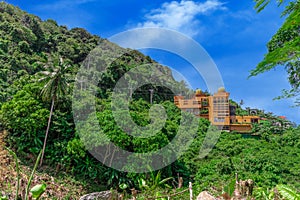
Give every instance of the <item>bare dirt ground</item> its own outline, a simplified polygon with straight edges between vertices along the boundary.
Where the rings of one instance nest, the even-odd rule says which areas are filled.
[[[46,190],[41,199],[77,199],[86,192],[81,184],[72,180],[68,180],[68,178],[56,178],[45,173],[40,173],[38,169],[32,181],[30,188],[31,188],[37,184],[45,183],[47,185]],[[3,132],[0,132],[0,198],[5,196],[9,199],[15,199],[16,194],[17,182],[17,176],[16,163],[13,157],[5,148],[5,143],[4,139],[7,134],[4,130]],[[20,171],[20,182],[19,195],[20,199],[24,199],[26,186],[27,186],[28,180],[33,169],[24,165],[18,160]],[[30,195],[28,199],[31,199]]]

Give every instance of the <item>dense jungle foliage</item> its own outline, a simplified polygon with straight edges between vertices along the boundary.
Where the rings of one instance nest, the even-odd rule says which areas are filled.
[[[87,180],[100,188],[104,186],[108,189],[113,188],[122,190],[122,184],[128,185],[128,189],[134,187],[142,191],[141,181],[145,180],[149,182],[154,181],[153,174],[162,179],[172,177],[167,183],[172,186],[177,184],[177,176],[183,177],[185,187],[192,180],[196,191],[217,189],[221,193],[223,187],[231,183],[237,172],[241,179],[254,179],[255,187],[265,191],[279,184],[285,184],[300,189],[300,128],[293,125],[283,126],[283,120],[271,114],[261,112],[257,113],[267,119],[253,129],[255,136],[223,132],[216,145],[208,155],[200,159],[198,154],[210,124],[206,119],[200,119],[197,134],[190,147],[178,160],[157,172],[140,174],[120,172],[104,165],[95,159],[87,150],[80,139],[75,127],[72,109],[72,92],[76,73],[90,52],[98,45],[97,52],[105,56],[107,52],[115,52],[123,55],[112,61],[103,59],[105,70],[98,85],[95,101],[96,105],[96,116],[101,126],[112,142],[123,149],[135,152],[147,152],[157,150],[169,143],[176,136],[183,113],[172,103],[173,93],[167,88],[149,84],[138,89],[132,93],[133,97],[129,105],[130,115],[135,123],[144,126],[150,123],[149,111],[152,106],[149,101],[149,88],[154,90],[153,102],[162,104],[168,117],[162,129],[154,136],[147,138],[132,137],[126,134],[116,123],[111,107],[112,89],[124,73],[137,66],[144,64],[152,64],[159,67],[159,74],[169,78],[173,84],[188,92],[183,83],[175,82],[168,68],[161,66],[150,58],[137,51],[125,50],[110,42],[97,36],[92,35],[82,28],[74,28],[70,30],[64,26],[60,26],[53,20],[44,21],[11,5],[1,2],[0,9],[0,124],[2,130],[7,130],[9,134],[6,139],[10,148],[14,150],[23,163],[31,166],[42,148],[49,114],[53,111],[43,165],[53,169],[53,171],[64,172],[75,179],[80,180]],[[63,65],[71,66],[61,77],[65,78],[66,84],[62,88],[63,92],[52,93],[58,90],[42,90],[48,85],[41,81],[45,77],[60,73]],[[238,106],[238,112],[246,114],[247,111]],[[86,126],[87,132],[94,127]],[[49,110],[53,102],[53,110]],[[166,185],[161,188],[169,189]]]

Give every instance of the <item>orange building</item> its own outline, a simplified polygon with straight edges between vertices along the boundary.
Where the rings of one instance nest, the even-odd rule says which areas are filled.
[[[196,90],[195,94],[191,99],[186,99],[182,96],[174,96],[174,102],[177,107],[184,111],[192,113],[197,116],[208,119],[212,125],[219,127],[221,129],[229,131],[246,132],[251,131],[253,123],[259,123],[260,117],[251,115],[245,116],[235,116],[235,106],[229,105],[229,93],[223,88],[219,88],[218,92],[211,96],[204,93],[200,90]]]

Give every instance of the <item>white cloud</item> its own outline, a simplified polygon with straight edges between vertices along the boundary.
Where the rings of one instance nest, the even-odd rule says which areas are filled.
[[[139,27],[157,27],[173,29],[186,34],[190,36],[195,36],[200,32],[203,27],[201,27],[201,22],[196,17],[200,15],[205,15],[212,11],[219,10],[225,10],[226,8],[223,3],[217,0],[207,0],[204,2],[198,2],[187,0],[182,0],[179,2],[175,1],[163,3],[160,8],[154,9],[149,12],[145,15],[145,21],[136,25]]]

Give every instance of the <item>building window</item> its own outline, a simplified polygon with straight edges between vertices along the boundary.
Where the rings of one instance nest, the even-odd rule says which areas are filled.
[[[225,122],[225,118],[219,117],[215,117],[214,120],[214,122]]]
[[[193,109],[189,108],[185,109],[186,112],[193,113]]]
[[[201,105],[201,102],[199,101],[193,101],[193,105]]]

